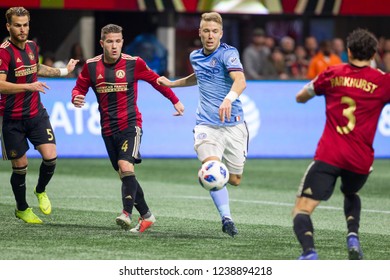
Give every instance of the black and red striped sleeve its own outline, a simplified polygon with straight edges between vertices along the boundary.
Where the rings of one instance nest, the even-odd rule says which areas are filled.
[[[72,99],[71,97],[72,104],[76,95],[86,95],[91,85],[91,81],[90,77],[87,63],[85,63],[82,70],[79,75],[77,79],[76,84],[72,91]]]

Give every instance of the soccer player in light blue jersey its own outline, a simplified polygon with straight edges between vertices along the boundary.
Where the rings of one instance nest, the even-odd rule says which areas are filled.
[[[244,119],[242,105],[239,97],[246,87],[246,82],[243,69],[237,49],[220,41],[223,35],[222,19],[219,13],[212,12],[202,14],[199,31],[199,35],[203,47],[190,53],[190,61],[194,70],[193,74],[178,80],[171,81],[165,77],[158,78],[157,83],[170,87],[180,87],[198,85],[199,89],[199,100],[196,115],[196,125],[194,129],[194,148],[200,161],[204,163],[211,160],[223,160],[229,171],[229,184],[236,186],[240,184],[247,154],[248,138],[248,131]],[[233,237],[239,232],[233,221],[230,209],[228,191],[226,186],[220,190],[209,192],[220,214],[222,221],[222,231]]]

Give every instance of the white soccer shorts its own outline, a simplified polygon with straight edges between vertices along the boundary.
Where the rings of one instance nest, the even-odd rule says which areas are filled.
[[[197,154],[199,160],[203,162],[207,157],[215,156],[222,160],[223,159],[228,169],[230,174],[242,175],[247,155],[249,137],[248,136],[248,131],[245,123],[242,123],[235,126],[220,126],[196,125],[194,129],[194,148]]]

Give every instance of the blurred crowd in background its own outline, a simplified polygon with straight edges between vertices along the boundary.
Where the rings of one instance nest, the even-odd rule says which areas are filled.
[[[315,36],[309,36],[304,39],[304,44],[297,44],[293,38],[288,36],[283,37],[278,41],[266,34],[263,29],[258,28],[253,31],[251,43],[243,50],[242,57],[242,61],[246,75],[247,80],[256,80],[279,79],[283,80],[290,79],[313,79],[320,73],[330,66],[348,62],[348,53],[343,38],[335,38],[318,42]],[[390,40],[380,36],[379,41],[378,52],[372,61],[372,67],[378,68],[385,72],[390,72]]]

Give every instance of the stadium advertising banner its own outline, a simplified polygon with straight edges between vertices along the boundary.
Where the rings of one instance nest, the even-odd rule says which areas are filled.
[[[247,122],[250,134],[250,139],[248,156],[252,158],[259,157],[281,158],[290,157],[312,157],[324,126],[325,118],[323,97],[317,97],[304,104],[295,103],[295,96],[305,83],[301,81],[248,81],[245,93],[240,98],[244,106],[245,118]],[[195,115],[198,99],[197,86],[173,89],[185,106],[185,115],[181,117],[173,117],[174,109],[170,102],[148,84],[144,82],[139,82],[139,108],[143,117],[143,134],[141,148],[142,157],[195,157],[192,131],[195,124]],[[100,119],[95,94],[90,89],[83,108],[76,108],[70,103],[72,89],[76,83],[74,79],[44,79],[51,89],[45,94],[41,94],[42,101],[48,111],[57,140],[58,153],[60,157],[106,157],[106,151],[100,132]],[[390,104],[383,110],[379,123],[374,145],[376,157],[390,157]],[[32,147],[28,154],[35,157],[39,155]]]

